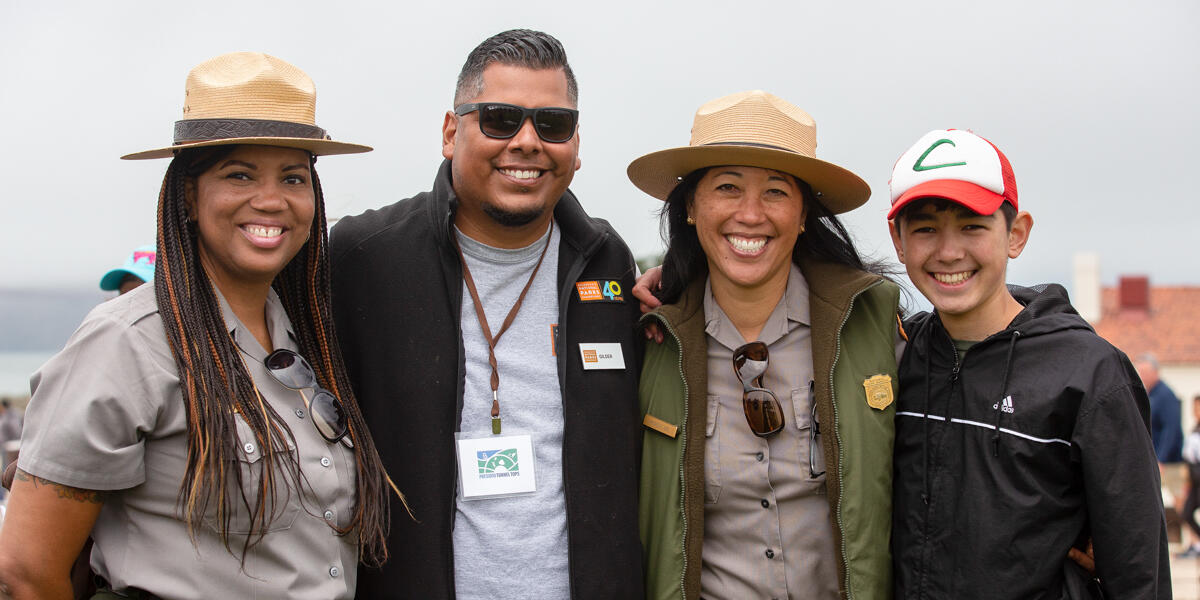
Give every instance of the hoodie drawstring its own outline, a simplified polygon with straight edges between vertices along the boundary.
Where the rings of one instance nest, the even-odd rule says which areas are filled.
[[[1000,440],[1000,422],[1003,411],[1005,398],[1007,397],[1007,388],[1012,371],[1012,362],[1015,347],[1017,340],[1021,335],[1021,331],[1014,331],[1010,339],[1010,343],[1008,349],[1000,395],[995,407],[996,414],[995,419],[994,432],[992,440],[993,452],[993,457],[998,457],[998,451]]]

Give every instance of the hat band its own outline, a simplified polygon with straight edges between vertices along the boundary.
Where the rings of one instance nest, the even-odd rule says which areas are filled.
[[[252,119],[196,119],[175,121],[174,140],[175,145],[191,142],[243,138],[298,138],[324,140],[329,138],[324,129],[315,126],[298,123],[283,121]]]
[[[778,146],[767,144],[748,142],[713,142],[702,144],[702,146],[743,146],[756,147],[777,150],[796,154],[800,154],[794,150]]]

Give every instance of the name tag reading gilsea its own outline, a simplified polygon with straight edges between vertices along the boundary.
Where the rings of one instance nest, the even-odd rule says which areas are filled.
[[[625,365],[620,343],[579,343],[584,370],[605,369],[624,369]]]

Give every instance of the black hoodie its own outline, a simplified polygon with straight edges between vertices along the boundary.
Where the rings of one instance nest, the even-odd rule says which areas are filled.
[[[1005,329],[974,345],[960,358],[937,313],[918,313],[903,324],[910,338],[899,372],[900,395],[896,420],[893,547],[897,599],[1058,599],[1062,595],[1064,566],[1069,548],[1093,537],[1097,570],[1107,599],[1171,598],[1167,543],[1156,460],[1150,439],[1148,402],[1145,390],[1126,356],[1097,335],[1071,306],[1063,287],[1052,284],[1031,289],[1009,286],[1014,297],[1025,307]]]

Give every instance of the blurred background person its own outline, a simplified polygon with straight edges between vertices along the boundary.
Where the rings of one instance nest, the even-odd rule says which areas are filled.
[[[1182,457],[1187,467],[1186,474],[1186,496],[1181,515],[1191,532],[1191,543],[1179,557],[1184,558],[1191,558],[1200,557],[1200,523],[1196,521],[1195,512],[1200,506],[1200,393],[1193,397],[1192,412],[1196,419],[1193,429],[1183,442]]]
[[[1182,462],[1183,433],[1181,423],[1181,402],[1170,387],[1159,378],[1159,364],[1154,354],[1143,354],[1137,360],[1135,367],[1149,396],[1151,415],[1152,441],[1160,465],[1175,464]]]
[[[1181,402],[1174,392],[1160,377],[1158,360],[1154,354],[1147,353],[1138,357],[1134,365],[1149,397],[1152,441],[1159,465],[1161,484],[1164,491],[1164,505],[1167,511],[1168,526],[1171,531],[1178,531],[1180,514],[1183,510],[1185,469],[1182,463],[1183,432],[1181,420]]]
[[[122,266],[108,271],[100,281],[100,289],[107,291],[118,291],[118,295],[126,293],[145,283],[153,281],[155,265],[156,249],[153,244],[139,246],[133,250]]]
[[[0,460],[5,468],[12,461],[16,460],[16,455],[19,450],[19,446],[23,421],[23,416],[18,409],[14,407],[8,398],[0,399]],[[7,486],[0,488],[0,500],[7,496]]]

